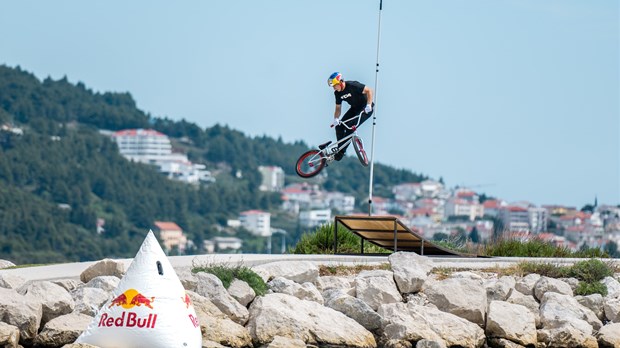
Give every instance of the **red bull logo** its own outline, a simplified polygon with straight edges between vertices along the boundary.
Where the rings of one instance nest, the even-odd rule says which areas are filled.
[[[152,313],[147,316],[139,317],[137,313],[131,312],[124,312],[118,317],[113,317],[106,313],[102,314],[98,327],[114,327],[147,328],[155,328],[158,314]],[[135,289],[128,289],[110,302],[108,308],[117,307],[121,307],[124,309],[130,309],[134,307],[139,307],[143,306],[153,310],[152,302],[153,303],[156,297],[146,297]]]
[[[109,316],[106,312],[102,315],[98,325],[98,327],[112,327],[145,328],[155,328],[156,323],[157,319],[157,314],[149,314],[148,317],[144,317],[140,318],[136,313],[130,312],[123,312],[120,317],[115,317]]]
[[[144,306],[153,309],[152,304],[155,299],[154,297],[147,297],[143,295],[134,289],[129,289],[111,301],[109,308],[116,306],[120,306],[125,309],[129,309],[135,306]]]

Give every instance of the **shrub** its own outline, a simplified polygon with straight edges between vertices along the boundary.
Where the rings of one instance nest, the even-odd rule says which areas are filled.
[[[597,282],[603,279],[608,276],[613,276],[614,272],[611,266],[598,259],[589,259],[591,260],[582,261],[575,263],[570,269],[568,273],[568,277],[574,277],[578,279],[587,283],[592,283]]]
[[[602,283],[598,282],[588,283],[589,282],[580,281],[574,293],[576,295],[580,295],[585,296],[590,295],[596,293],[603,295],[601,296],[606,296],[608,291],[606,285]]]
[[[334,250],[334,241],[333,224],[330,223],[319,226],[313,233],[305,233],[297,244],[288,251],[294,254],[331,254]],[[360,253],[361,245],[361,238],[342,226],[339,226],[337,236],[338,253]],[[365,241],[364,246],[364,253],[389,253],[390,251]]]
[[[261,277],[249,268],[242,265],[234,266],[217,264],[219,265],[213,265],[195,266],[192,270],[193,273],[204,272],[211,273],[220,279],[227,290],[234,279],[238,279],[246,282],[253,289],[257,296],[263,295],[267,292],[268,288],[266,284]]]

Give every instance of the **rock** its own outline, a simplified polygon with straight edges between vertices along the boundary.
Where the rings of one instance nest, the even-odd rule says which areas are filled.
[[[521,305],[527,308],[534,315],[536,327],[541,329],[540,313],[539,308],[539,304],[533,296],[534,295],[525,295],[518,291],[512,291],[506,302]]]
[[[381,304],[402,302],[403,300],[394,280],[393,273],[389,271],[381,270],[376,270],[372,271],[363,271],[359,273],[355,279],[356,295],[360,299],[369,305],[373,310],[377,310]]]
[[[94,278],[100,276],[115,276],[119,279],[123,277],[126,271],[125,266],[123,262],[110,259],[103,259],[103,260],[96,262],[90,266],[80,274],[80,280],[85,283],[87,283]]]
[[[326,298],[325,306],[326,306],[342,313],[351,318],[360,324],[365,328],[370,331],[378,329],[381,325],[381,316],[374,311],[370,306],[363,301],[349,295],[340,289],[330,289],[325,292]]]
[[[420,306],[413,303],[393,303],[380,306],[378,314],[382,316],[382,329],[385,341],[395,340],[416,341],[424,339],[439,342],[443,342],[447,346],[476,347],[480,347],[484,344],[485,338],[484,331],[476,324],[452,314],[444,312],[434,308],[424,306]]]
[[[484,327],[485,317],[487,304],[486,291],[482,285],[482,281],[465,278],[461,279],[453,278],[449,278],[442,281],[434,282],[424,289],[429,302],[435,305],[438,309],[468,320],[481,326]]]
[[[376,342],[372,334],[352,319],[339,312],[312,301],[301,300],[291,295],[275,293],[265,295],[254,300],[250,307],[250,316],[247,326],[255,345],[263,345],[273,341],[276,336],[298,339],[306,343],[324,346],[340,346],[366,348],[371,347],[376,347]]]
[[[252,267],[252,270],[261,276],[265,282],[267,282],[272,279],[279,276],[293,281],[299,283],[309,282],[314,284],[318,281],[319,273],[318,267],[313,263],[309,261],[281,261],[277,262],[273,262]]]
[[[540,308],[541,320],[543,328],[552,327],[556,327],[561,324],[562,321],[572,318],[584,321],[596,330],[602,327],[602,323],[591,310],[582,305],[574,298],[570,296],[552,292],[547,292],[543,297]]]
[[[616,348],[620,347],[620,323],[611,323],[613,324],[608,324],[601,328],[598,332],[597,336],[599,347],[604,348]]]
[[[607,286],[607,288],[608,292],[606,296],[606,298],[619,298],[620,296],[620,282],[614,278],[612,277],[606,277],[600,282]]]
[[[70,292],[75,290],[79,287],[85,285],[81,281],[73,279],[62,279],[58,280],[52,280],[51,282],[55,284],[60,286],[66,290]]]
[[[498,279],[495,279],[484,282],[484,286],[486,290],[487,298],[488,303],[495,300],[500,301],[505,301],[510,295],[515,286],[516,282],[514,277],[510,276],[504,276]]]
[[[529,274],[524,277],[516,281],[515,288],[518,291],[526,295],[530,295],[534,296],[534,287],[537,282],[541,277],[540,275],[536,274]]]
[[[238,324],[244,325],[248,318],[248,309],[235,300],[227,291],[224,287],[220,279],[214,275],[209,273],[200,272],[195,275],[197,280],[196,293],[209,299],[219,309],[231,319]]]
[[[98,288],[103,290],[107,292],[112,292],[117,287],[120,282],[120,278],[113,276],[99,276],[92,278],[89,282],[84,285],[87,287]]]
[[[13,267],[17,266],[12,262],[7,260],[0,260],[0,269],[4,269],[6,268]]]
[[[604,306],[603,304],[605,317],[610,321],[616,323],[620,323],[620,298],[615,298],[607,299],[607,297],[604,301]]]
[[[73,313],[57,317],[47,322],[41,331],[36,337],[34,341],[36,345],[51,347],[57,347],[74,342],[78,337],[89,325],[93,318],[89,316],[79,313]]]
[[[111,293],[110,293],[98,288],[86,287],[81,287],[71,292],[71,295],[75,303],[74,312],[80,313],[94,317],[97,313],[100,308],[111,298]]]
[[[537,341],[537,336],[535,318],[528,308],[521,305],[500,301],[491,301],[487,317],[486,330],[487,337],[506,339],[520,344],[525,346],[530,345],[535,345]]]
[[[7,324],[3,322],[0,322],[0,346],[7,348],[17,348],[18,346],[20,336],[19,335],[19,329],[15,326]]]
[[[37,334],[40,326],[43,311],[41,302],[37,298],[23,296],[14,290],[0,288],[0,321],[14,326],[19,329],[20,344],[27,344],[31,342]]]
[[[247,347],[252,347],[252,340],[248,330],[230,319],[215,306],[209,299],[191,291],[186,291],[190,297],[201,326],[201,330],[203,335],[203,346],[205,340],[215,343],[212,347],[217,347],[217,345],[224,345],[228,347],[238,348]]]
[[[543,276],[538,280],[534,286],[534,295],[540,302],[546,292],[552,292],[566,295],[573,296],[573,292],[570,286],[566,283],[558,279],[551,278]]]
[[[305,342],[299,339],[293,339],[285,337],[277,336],[276,336],[273,341],[262,347],[265,348],[306,348],[306,346]]]
[[[26,279],[18,275],[10,273],[0,273],[0,287],[10,289],[17,289],[22,286],[26,283]]]
[[[592,294],[585,296],[575,296],[575,298],[580,304],[593,311],[599,320],[605,319],[605,314],[603,306],[603,296],[600,294]]]
[[[294,296],[300,299],[305,300],[313,301],[321,304],[325,303],[323,297],[316,287],[311,283],[307,282],[302,284],[301,285],[291,280],[278,276],[270,281],[268,285],[273,292],[279,293],[283,293]]]
[[[74,310],[75,304],[73,299],[67,290],[60,286],[48,281],[37,281],[29,284],[18,289],[18,292],[28,297],[34,298],[41,302],[42,306],[42,315],[41,324],[44,324],[53,319],[59,316],[70,313]]]
[[[397,252],[392,254],[388,257],[396,284],[401,293],[412,293],[419,292],[433,267],[433,261],[427,257],[411,252]]]
[[[234,279],[227,290],[229,294],[241,304],[246,307],[251,303],[256,296],[255,291],[249,286],[247,282],[238,279]]]

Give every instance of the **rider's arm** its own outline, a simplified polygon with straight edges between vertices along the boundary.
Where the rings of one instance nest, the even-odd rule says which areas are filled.
[[[335,120],[336,119],[340,117],[341,111],[341,104],[336,104],[334,115]]]
[[[371,89],[367,86],[365,86],[363,90],[363,94],[366,96],[367,102],[368,105],[372,105],[373,99],[373,93]]]

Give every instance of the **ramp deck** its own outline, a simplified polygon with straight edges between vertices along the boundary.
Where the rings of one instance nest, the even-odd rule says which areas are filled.
[[[338,225],[341,225],[360,237],[362,241],[361,246],[361,254],[363,254],[363,245],[365,241],[394,252],[401,251],[410,251],[418,253],[419,255],[436,256],[476,257],[476,255],[461,253],[436,245],[408,227],[395,216],[336,216],[334,227],[334,253],[337,254],[337,233]]]

